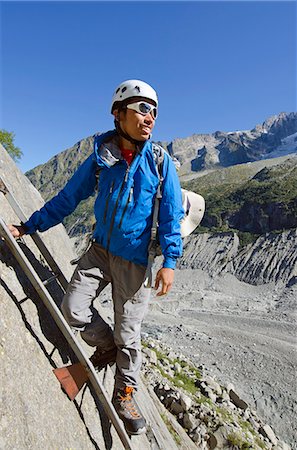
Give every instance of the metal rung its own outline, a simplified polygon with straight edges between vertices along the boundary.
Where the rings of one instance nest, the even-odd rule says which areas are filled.
[[[56,274],[46,280],[42,281],[43,285],[45,286],[56,280],[59,276],[60,275]]]
[[[20,305],[26,301],[29,300],[29,297],[26,297],[18,301],[18,305]]]

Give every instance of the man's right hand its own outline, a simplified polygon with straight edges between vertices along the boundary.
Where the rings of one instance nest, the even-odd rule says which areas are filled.
[[[23,226],[21,225],[14,225],[10,224],[9,223],[8,228],[14,238],[19,238],[23,236],[26,232]]]

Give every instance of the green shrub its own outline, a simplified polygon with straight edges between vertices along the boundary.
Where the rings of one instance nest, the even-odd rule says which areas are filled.
[[[229,444],[231,444],[235,449],[242,450],[246,450],[251,449],[253,448],[251,444],[244,440],[244,439],[239,433],[233,432],[227,436],[227,440]]]

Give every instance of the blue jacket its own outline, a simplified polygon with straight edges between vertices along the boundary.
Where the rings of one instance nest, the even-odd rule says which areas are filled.
[[[36,231],[44,231],[57,224],[74,211],[79,202],[94,194],[98,182],[98,191],[94,209],[96,220],[96,225],[93,236],[96,241],[113,254],[146,267],[148,258],[148,247],[150,239],[154,201],[159,179],[151,142],[147,141],[144,145],[140,153],[136,155],[130,167],[122,157],[116,142],[116,134],[114,130],[95,137],[94,152],[82,164],[65,186],[57,195],[43,206],[40,211],[36,211],[24,225],[28,234],[32,234]],[[180,221],[184,214],[182,203],[181,191],[176,169],[169,155],[164,151],[163,174],[164,179],[159,214],[159,224],[158,233],[164,259],[163,267],[174,268],[176,263],[176,259],[182,255],[182,242],[180,232]],[[97,181],[96,174],[101,168]]]

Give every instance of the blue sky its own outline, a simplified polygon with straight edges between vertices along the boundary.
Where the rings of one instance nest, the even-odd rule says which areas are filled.
[[[153,136],[155,140],[171,140],[197,133],[209,133],[219,130],[228,131],[251,128],[280,111],[296,111],[296,2],[259,1],[151,2],[138,1],[104,2],[2,2],[1,7],[1,127],[16,134],[16,142],[24,154],[19,166],[25,171],[48,160],[54,155],[72,146],[79,140],[95,133],[113,128],[110,104],[112,93],[120,82],[129,78],[143,79],[153,85],[158,92],[160,103],[159,115]]]

